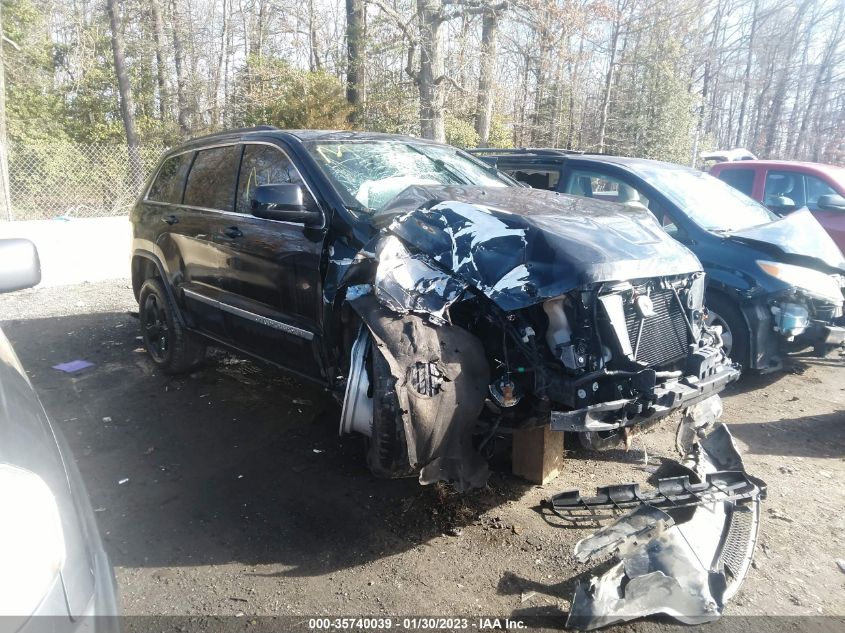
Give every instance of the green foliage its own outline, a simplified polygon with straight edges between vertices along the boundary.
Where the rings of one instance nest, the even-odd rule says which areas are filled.
[[[664,38],[655,33],[640,54],[647,56],[648,63],[624,66],[620,74],[608,128],[608,148],[610,152],[688,164],[691,156],[695,123],[694,111],[696,99],[689,89],[689,71],[685,64],[684,52],[679,38],[667,33]]]
[[[496,148],[509,148],[513,146],[513,133],[508,123],[507,119],[503,116],[498,114],[494,114],[491,123],[487,147]]]
[[[419,130],[419,109],[417,96],[412,84],[399,81],[385,81],[369,86],[366,103],[357,125],[360,129],[400,134],[417,134]]]
[[[345,129],[348,125],[347,120],[350,109],[345,99],[345,88],[337,78],[323,70],[311,72],[295,68],[283,60],[251,57],[236,79],[236,95],[237,111],[234,118],[237,125],[250,126],[261,124],[271,124],[283,128]]]
[[[479,138],[472,121],[465,118],[459,118],[447,113],[445,121],[446,142],[461,148],[476,147],[479,142]]]
[[[7,120],[8,137],[11,142],[65,137],[64,122],[66,115],[61,94],[52,89],[54,73],[54,52],[44,14],[35,5],[32,0],[2,0],[4,35],[19,46],[20,50],[4,42]]]

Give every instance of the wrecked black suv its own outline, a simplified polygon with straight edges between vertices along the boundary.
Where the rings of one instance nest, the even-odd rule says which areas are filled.
[[[422,483],[451,479],[461,488],[483,484],[488,472],[479,450],[495,434],[531,424],[578,432],[593,446],[620,438],[633,426],[707,398],[738,377],[738,369],[724,356],[717,329],[704,325],[704,276],[696,256],[664,233],[647,210],[629,210],[597,201],[528,189],[453,147],[401,136],[345,132],[289,131],[264,127],[201,138],[167,154],[132,212],[133,238],[132,276],[144,341],[153,361],[167,372],[188,371],[203,360],[206,342],[218,342],[327,385],[343,403],[341,432],[359,432],[368,438],[368,463],[374,473],[388,477],[418,473]]]

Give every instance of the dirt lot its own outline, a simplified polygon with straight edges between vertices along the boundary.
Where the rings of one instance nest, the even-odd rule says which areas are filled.
[[[420,487],[415,480],[378,481],[363,466],[360,441],[337,436],[339,409],[323,391],[229,354],[215,353],[204,370],[183,379],[159,375],[139,348],[137,320],[128,312],[136,309],[127,281],[27,291],[0,297],[0,319],[55,424],[68,438],[87,484],[116,574],[125,614],[474,615],[566,614],[577,579],[588,570],[572,560],[572,545],[590,531],[550,526],[538,511],[539,501],[552,493],[575,486],[590,492],[599,484],[646,479],[642,447],[647,447],[651,465],[673,456],[674,417],[647,431],[628,453],[568,451],[565,474],[542,488],[510,477],[504,464],[486,489],[460,497],[445,487]],[[728,608],[728,614],[790,616],[766,628],[793,626],[836,629],[833,619],[798,616],[845,615],[845,576],[835,562],[845,558],[845,365],[840,356],[825,359],[797,358],[791,370],[768,378],[750,378],[726,394],[724,418],[743,450],[748,471],[768,482],[769,490],[755,563],[741,592]],[[70,376],[50,368],[55,364],[76,359],[94,361],[94,368]],[[626,627],[637,632],[666,628],[668,620],[655,620]],[[753,630],[762,622],[748,619],[742,628]]]

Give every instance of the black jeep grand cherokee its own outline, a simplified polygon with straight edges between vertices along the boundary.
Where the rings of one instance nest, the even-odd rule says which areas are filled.
[[[406,137],[352,132],[288,131],[264,127],[199,138],[167,154],[133,211],[133,287],[139,302],[143,337],[152,360],[166,372],[188,371],[202,361],[208,340],[227,345],[324,384],[343,401],[341,432],[359,432],[369,438],[367,460],[374,473],[388,477],[418,472],[422,483],[451,479],[461,488],[484,484],[487,464],[475,448],[492,435],[518,426],[550,424],[553,429],[580,432],[594,445],[628,433],[629,427],[715,395],[740,372],[722,353],[718,329],[704,326],[704,278],[697,258],[662,231],[648,211],[526,188],[453,147]]]

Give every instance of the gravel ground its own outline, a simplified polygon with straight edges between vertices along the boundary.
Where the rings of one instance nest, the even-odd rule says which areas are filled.
[[[124,613],[143,615],[320,615],[558,615],[563,620],[577,580],[590,571],[572,558],[572,546],[590,530],[557,527],[537,510],[541,500],[560,490],[648,479],[642,467],[645,446],[652,466],[673,457],[674,417],[637,436],[632,450],[594,453],[568,449],[564,474],[545,486],[530,485],[511,476],[502,462],[485,489],[459,496],[445,486],[421,487],[415,480],[383,481],[373,479],[364,468],[360,441],[337,436],[338,408],[324,391],[225,352],[214,352],[203,370],[180,379],[159,374],[139,347],[136,307],[127,280],[31,290],[0,297],[0,319],[56,426],[66,435],[85,479],[119,583]],[[725,394],[723,419],[739,442],[748,471],[770,484],[753,570],[726,613],[744,616],[777,615],[785,620],[722,619],[746,630],[793,628],[842,631],[842,621],[805,616],[845,615],[845,576],[835,562],[845,557],[845,386],[841,356],[826,358],[796,357],[788,371],[767,377],[749,377]],[[92,360],[96,367],[72,376],[50,369],[53,364],[76,359]],[[654,619],[622,627],[634,631],[666,629],[667,619]]]

